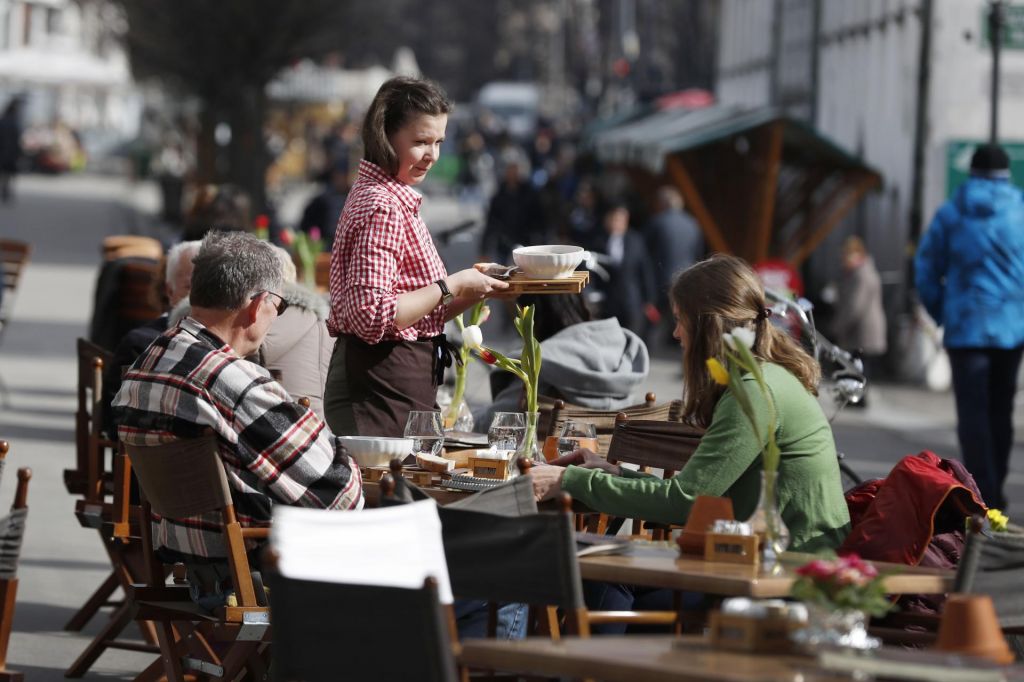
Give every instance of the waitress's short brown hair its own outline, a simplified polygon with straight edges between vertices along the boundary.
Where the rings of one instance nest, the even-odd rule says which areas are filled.
[[[389,138],[413,116],[423,114],[436,116],[450,113],[452,105],[443,89],[433,81],[408,77],[395,77],[385,82],[374,97],[363,122],[362,135],[365,159],[377,165],[393,177],[398,171],[398,157],[391,144]]]

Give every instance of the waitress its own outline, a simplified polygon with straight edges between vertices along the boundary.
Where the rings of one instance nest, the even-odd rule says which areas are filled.
[[[401,436],[410,410],[436,410],[436,391],[450,358],[443,334],[444,322],[508,284],[470,268],[448,275],[419,212],[423,197],[412,187],[421,183],[438,158],[451,105],[442,89],[433,82],[400,76],[383,83],[366,113],[362,131],[364,155],[339,223],[331,257],[329,332],[336,340],[327,377],[324,401],[326,419],[333,432],[340,435]]]

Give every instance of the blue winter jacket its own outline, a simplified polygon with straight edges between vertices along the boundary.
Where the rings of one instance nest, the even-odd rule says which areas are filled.
[[[944,345],[950,348],[1013,348],[1024,344],[1024,197],[1021,190],[1008,181],[972,177],[965,181],[937,213],[922,240],[915,256],[915,283],[921,299],[928,312],[944,330]]]

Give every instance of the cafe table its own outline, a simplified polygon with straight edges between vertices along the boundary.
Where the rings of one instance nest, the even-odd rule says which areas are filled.
[[[723,596],[743,596],[757,598],[787,597],[796,577],[794,569],[816,557],[812,555],[790,552],[784,553],[780,562],[775,567],[708,561],[698,557],[680,554],[673,543],[641,543],[625,554],[585,556],[579,559],[580,574],[583,579],[686,591],[694,591]],[[918,593],[923,594],[945,593],[952,590],[955,574],[952,570],[917,567],[879,562],[872,562],[884,576],[886,592],[890,594]]]
[[[733,682],[762,682],[768,680],[779,682],[850,680],[848,676],[828,673],[819,667],[814,658],[791,655],[758,654],[712,649],[705,639],[697,636],[675,637],[668,635],[606,635],[587,638],[565,637],[558,641],[537,637],[520,640],[464,640],[461,645],[460,662],[472,668],[495,670],[528,675],[605,680],[609,682],[680,682],[684,681]]]

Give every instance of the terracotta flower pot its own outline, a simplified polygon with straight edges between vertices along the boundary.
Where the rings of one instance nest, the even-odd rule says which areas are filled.
[[[1011,664],[1014,659],[1001,630],[992,600],[988,595],[958,594],[951,594],[946,601],[941,620],[936,647],[944,651],[981,657],[1000,664]]]

